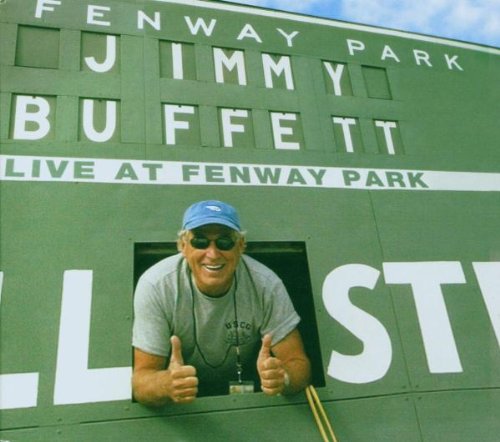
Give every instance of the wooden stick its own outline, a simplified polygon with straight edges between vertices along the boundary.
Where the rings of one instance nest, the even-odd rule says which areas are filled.
[[[326,433],[324,429],[317,411],[316,408],[310,389],[310,387],[307,387],[305,391],[306,391],[306,394],[310,407],[315,419],[317,427],[321,434],[324,442],[328,442],[328,439]]]
[[[334,432],[327,415],[316,391],[315,387],[311,385],[309,388],[312,395],[319,409],[324,422],[325,422],[333,442],[338,442],[335,436]]]

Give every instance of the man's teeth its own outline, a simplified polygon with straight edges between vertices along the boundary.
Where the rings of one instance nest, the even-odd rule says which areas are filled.
[[[221,265],[205,265],[205,269],[206,268],[211,271],[215,271],[219,270],[223,268],[223,267],[222,263]]]

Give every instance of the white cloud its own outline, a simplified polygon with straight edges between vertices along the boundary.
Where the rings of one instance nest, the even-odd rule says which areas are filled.
[[[496,45],[500,42],[500,0],[428,0],[424,1],[404,0],[343,0],[341,12],[344,19],[380,26],[467,40],[472,39],[479,41],[483,40]]]
[[[430,18],[444,8],[448,0],[429,0],[425,2],[419,2],[411,0],[373,0],[369,2],[362,0],[346,0],[342,2],[341,12],[343,16],[364,23],[378,24],[387,27],[397,27],[402,28],[411,25],[415,25],[421,28],[428,26]]]
[[[448,16],[443,18],[443,22],[448,32],[452,35],[460,35],[464,33],[470,33],[472,30],[485,37],[489,36],[497,39],[497,43],[500,42],[500,1],[482,1],[458,0],[454,5]]]
[[[310,13],[314,13],[315,8],[327,5],[332,2],[330,0],[235,0],[239,3],[250,4],[256,6],[272,8],[280,10],[295,12]]]

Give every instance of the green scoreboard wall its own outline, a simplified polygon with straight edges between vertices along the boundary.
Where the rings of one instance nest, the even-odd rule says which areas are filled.
[[[500,396],[500,49],[462,42],[215,1],[196,0],[90,1],[62,0],[0,0],[0,440],[270,440],[276,436],[292,440],[319,437],[304,396],[269,398],[262,394],[198,398],[193,405],[151,410],[133,401],[130,386],[132,367],[131,333],[134,281],[147,264],[176,251],[174,243],[184,209],[195,200],[219,198],[237,206],[248,234],[248,253],[259,257],[282,276],[303,319],[302,330],[314,367],[314,381],[341,441],[498,440]]]

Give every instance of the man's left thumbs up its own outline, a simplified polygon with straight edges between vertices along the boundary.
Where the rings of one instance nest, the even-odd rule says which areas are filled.
[[[260,378],[263,392],[269,395],[276,395],[282,393],[285,387],[285,371],[281,360],[272,355],[272,336],[268,334],[262,338],[262,344],[257,361],[257,368]]]

